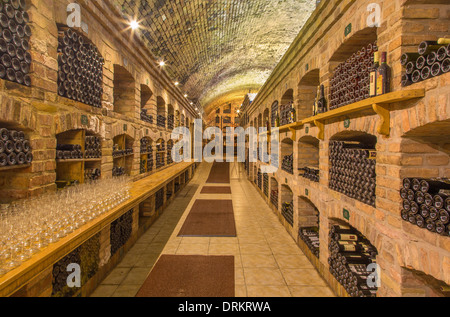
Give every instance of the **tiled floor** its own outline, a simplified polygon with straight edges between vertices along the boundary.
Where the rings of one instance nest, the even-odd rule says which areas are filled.
[[[328,297],[334,295],[287,232],[250,182],[246,180],[243,169],[237,164],[231,163],[231,179],[232,195],[208,195],[199,194],[209,174],[212,164],[203,163],[199,167],[195,177],[166,210],[158,220],[137,243],[118,266],[102,283],[91,296],[118,297],[135,296],[161,254],[194,255],[235,255],[236,297]],[[232,199],[238,233],[236,238],[184,238],[176,237],[195,200],[202,199]]]

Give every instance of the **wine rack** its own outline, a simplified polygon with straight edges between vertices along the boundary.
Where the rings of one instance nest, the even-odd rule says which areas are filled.
[[[134,140],[124,134],[114,137],[113,142],[113,150],[112,154],[113,158],[113,163],[112,176],[117,177],[125,175],[130,175],[131,173],[134,154],[133,144]]]
[[[330,189],[340,192],[349,197],[357,200],[371,206],[375,207],[376,203],[376,152],[373,147],[359,142],[330,141],[330,180],[329,185]]]
[[[52,297],[72,297],[81,289],[76,287],[72,288],[68,287],[67,282],[67,278],[73,271],[68,270],[68,266],[72,264],[80,265],[81,270],[80,275],[81,281],[81,288],[98,272],[100,260],[100,234],[96,234],[82,245],[58,262],[53,265],[52,276]]]
[[[265,196],[268,197],[269,193],[269,177],[267,173],[264,173],[263,176],[264,183],[263,187],[263,191]]]
[[[285,220],[292,226],[294,225],[294,218],[293,201],[289,202],[289,203],[287,202],[282,204],[282,208],[281,213]]]
[[[31,164],[33,160],[32,150],[30,144],[29,140],[27,140],[23,131],[9,130],[4,128],[0,128],[0,169],[18,167]]]
[[[271,127],[275,127],[276,125],[276,120],[278,116],[278,111],[279,105],[277,101],[271,106]]]
[[[401,216],[403,220],[419,227],[444,236],[450,236],[450,179],[429,179],[405,178],[403,181],[403,187],[399,193],[403,201]]]
[[[131,236],[132,232],[133,220],[133,210],[130,210],[125,214],[115,221],[111,223],[110,230],[111,257],[118,252],[117,251],[125,245]]]
[[[172,197],[173,193],[173,189],[174,187],[173,182],[169,184],[166,187],[166,199],[168,200]]]
[[[270,200],[273,205],[278,209],[278,202],[279,192],[277,188],[276,190],[272,190],[270,196]]]
[[[85,139],[85,153],[84,157],[87,159],[97,159],[102,157],[102,149],[101,138],[96,136],[86,136]]]
[[[319,258],[320,254],[320,250],[319,231],[319,227],[302,227],[300,228],[299,229],[299,237],[306,245],[310,250],[315,257]]]
[[[73,100],[81,102],[94,107],[102,108],[103,82],[103,70],[104,60],[96,46],[90,42],[88,38],[68,27],[67,29],[59,31],[58,40],[58,95]]]
[[[262,190],[262,176],[261,169],[258,169],[257,180],[257,184],[259,189]]]
[[[406,53],[401,56],[400,63],[405,69],[405,73],[402,77],[401,83],[404,88],[415,83],[423,81],[433,77],[439,76],[450,71],[450,45],[440,45],[435,41],[423,41],[418,47],[417,52],[411,53]]]
[[[70,273],[67,269],[69,265],[73,264],[77,264],[81,266],[80,248],[77,248],[68,255],[58,262],[53,265],[52,276],[52,297],[72,297],[80,289],[75,287],[71,288],[67,286],[67,279]]]
[[[0,16],[0,25],[3,31],[0,40],[0,78],[27,86],[31,86],[30,67],[32,60],[29,43],[32,32],[31,28],[29,24],[30,20],[29,16],[25,8],[26,4],[24,0],[19,1],[2,1],[0,4],[2,8]]]
[[[141,120],[150,124],[153,124],[153,116],[147,114],[148,109],[141,109],[141,113],[140,116]]]
[[[371,284],[373,270],[368,266],[376,262],[376,257],[378,253],[375,247],[363,236],[355,229],[349,226],[335,225],[331,227],[329,234],[330,241],[329,245],[330,257],[328,261],[330,266],[329,268],[330,272],[344,288],[351,297],[376,297],[377,287]]]
[[[280,106],[280,126],[288,125],[289,124],[294,123],[292,119],[291,121],[291,113],[293,105],[293,102],[291,102]]]
[[[346,105],[370,98],[369,88],[370,84],[370,78],[369,80],[370,71],[374,65],[374,52],[378,51],[376,43],[374,43],[362,48],[343,63],[339,64],[335,70],[330,82],[329,108],[332,110],[339,108]]]
[[[169,165],[173,163],[172,154],[173,145],[173,141],[169,141],[167,144],[167,165]]]
[[[145,137],[141,139],[140,144],[140,173],[143,174],[147,172],[151,172],[153,169],[153,155],[152,140],[149,138]]]
[[[316,182],[318,183],[320,180],[320,170],[316,168],[312,168],[306,167],[304,168],[299,169],[299,170],[304,173],[301,173],[300,176],[311,181]]]
[[[165,117],[162,115],[157,115],[157,126],[162,128],[166,128],[166,117]]]
[[[282,163],[282,170],[288,173],[293,175],[294,173],[294,166],[293,168],[294,162],[294,156],[292,153],[291,155],[285,156]]]
[[[167,122],[167,127],[169,131],[173,130],[174,128],[174,115],[168,115]]]
[[[155,210],[158,210],[163,207],[164,203],[164,188],[161,188],[157,193],[156,191],[155,198]]]

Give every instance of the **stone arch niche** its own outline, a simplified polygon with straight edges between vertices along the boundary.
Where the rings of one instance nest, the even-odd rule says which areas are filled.
[[[298,216],[299,240],[303,241],[305,245],[316,258],[320,258],[320,244],[319,240],[320,224],[320,214],[318,208],[307,198],[303,196],[299,196],[298,199],[297,210]]]
[[[376,189],[377,177],[376,172],[377,156],[376,151],[377,141],[377,137],[364,132],[354,131],[344,131],[336,134],[330,139],[329,148],[329,185],[330,189],[341,193],[351,198],[373,207],[376,207]],[[362,151],[368,158],[362,158]]]
[[[153,95],[153,93],[150,88],[146,85],[141,85],[141,91],[140,89],[141,99],[140,105],[141,107],[141,120],[151,124],[153,123],[154,109],[151,109],[154,107],[154,103],[152,99]]]
[[[277,180],[275,177],[271,177],[270,180],[270,201],[271,203],[275,208],[277,211],[279,208],[279,185]]]
[[[288,124],[293,123],[290,118],[291,109],[294,102],[294,94],[293,89],[288,89],[284,94],[281,99],[281,104],[279,110],[280,122],[280,126],[283,126]]]
[[[142,174],[150,172],[154,171],[153,170],[154,161],[153,152],[153,140],[149,137],[143,137],[140,142],[140,173]]]
[[[281,215],[289,226],[292,227],[294,226],[294,197],[292,189],[287,185],[282,183],[281,188],[280,196],[281,204]]]
[[[320,146],[320,142],[317,138],[310,136],[303,136],[298,142],[298,155],[297,159],[298,165],[298,169],[302,172],[301,174],[305,178],[315,182],[319,182],[319,176]]]
[[[282,159],[282,162],[281,169],[286,172],[290,174],[294,174],[294,143],[291,138],[287,138],[283,140],[280,142],[281,148],[280,155]]]
[[[278,116],[279,118],[279,103],[278,101],[274,101],[274,102],[271,106],[271,127],[276,127],[276,122]]]
[[[298,87],[299,94],[298,99],[299,104],[297,110],[297,120],[301,120],[310,117],[314,115],[314,103],[316,98],[318,94],[318,88],[320,85],[320,73],[319,69],[313,69],[304,75],[300,81]]]
[[[166,120],[167,122],[166,113],[166,103],[164,99],[160,96],[158,96],[157,99],[157,126],[162,128],[166,128]]]
[[[174,108],[170,103],[168,106],[167,123],[167,128],[170,130],[168,131],[172,131],[174,127],[175,115]]]
[[[263,126],[267,128],[269,125],[270,127],[270,110],[267,108],[266,108],[263,113]]]
[[[132,75],[128,70],[123,67],[119,65],[114,65],[114,81],[113,79],[114,112],[115,112],[134,118],[134,114],[136,102],[135,91],[135,80]]]

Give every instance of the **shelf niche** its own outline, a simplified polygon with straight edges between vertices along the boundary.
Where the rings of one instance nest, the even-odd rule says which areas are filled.
[[[130,136],[126,134],[116,136],[113,140],[113,144],[120,150],[126,150],[133,149],[132,153],[120,155],[113,158],[114,165],[113,176],[117,176],[126,175],[130,176],[131,175],[134,157],[134,139]]]
[[[312,169],[319,170],[320,152],[319,145],[320,147],[320,142],[318,139],[311,136],[303,136],[298,142],[298,160],[297,158],[298,165],[298,169],[304,168],[308,168]]]
[[[153,140],[149,137],[145,137],[141,139],[140,158],[140,173],[143,174],[154,171],[153,170],[154,161],[153,150]]]
[[[304,75],[300,82],[298,86],[299,96],[298,100],[299,104],[297,110],[297,121],[298,121],[314,116],[314,104],[317,94],[318,90],[318,86],[320,86],[320,73],[319,69],[313,69]]]
[[[114,64],[113,96],[114,100],[113,102],[114,108],[114,112],[134,118],[135,116],[134,112],[135,110],[135,80],[132,75],[128,70],[121,66]]]
[[[101,136],[87,130],[79,129],[81,130],[71,130],[58,134],[56,137],[58,145],[77,145],[81,146],[81,151],[83,154],[83,158],[78,159],[56,160],[56,183],[58,188],[63,188],[71,184],[77,183],[82,184],[89,180],[88,174],[95,169],[101,170],[102,157],[93,159],[85,158],[86,148],[86,137],[92,136],[97,138]]]

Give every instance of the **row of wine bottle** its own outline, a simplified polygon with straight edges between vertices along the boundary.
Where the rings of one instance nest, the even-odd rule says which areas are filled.
[[[121,157],[121,156],[133,154],[134,150],[131,148],[125,149],[121,149],[121,147],[117,144],[113,146],[113,151],[112,156],[115,157]]]
[[[282,170],[290,174],[294,174],[294,159],[293,154],[286,156],[283,158],[282,165]]]
[[[126,174],[126,169],[124,167],[118,166],[114,166],[112,170],[112,176],[114,177],[118,177],[122,176]]]
[[[319,258],[320,254],[320,248],[319,231],[319,227],[302,227],[304,228],[299,228],[299,237],[306,245],[310,250],[315,257]]]
[[[278,189],[274,189],[276,190],[272,190],[270,195],[270,199],[271,203],[275,206],[278,207],[278,201],[279,193]]]
[[[9,130],[5,128],[0,128],[0,167],[20,165],[26,164],[30,164],[33,160],[33,156],[31,150],[31,146],[29,140],[26,140],[25,135],[23,131]]]
[[[258,188],[262,190],[262,181],[263,179],[261,169],[258,170],[257,179],[257,184]]]
[[[19,1],[15,0],[10,2],[6,1],[1,2],[0,25],[0,78],[21,84],[27,86],[31,86],[30,67],[32,59],[29,51],[30,49],[29,40],[32,34],[29,24],[30,19],[25,7],[23,0]]]
[[[85,159],[101,158],[102,156],[102,148],[101,141],[100,137],[94,136],[86,136],[85,139]]]
[[[98,168],[87,168],[86,170],[85,168],[85,172],[84,176],[85,180],[89,180],[94,181],[100,179],[101,175],[101,170]]]
[[[282,215],[288,223],[292,226],[294,225],[294,208],[293,201],[289,202],[287,202],[282,204],[282,208],[281,213]]]
[[[167,146],[167,165],[169,165],[173,163],[172,154],[173,145],[172,143],[168,143]]]
[[[141,112],[140,116],[142,121],[146,122],[150,124],[153,124],[153,116],[149,115],[148,115],[147,111],[149,110],[146,109],[142,109]]]
[[[339,141],[330,141],[330,178],[329,187],[350,197],[364,203],[375,207],[376,197],[376,154],[372,147],[359,142]]]
[[[277,120],[281,126],[297,122],[296,121],[296,110],[292,101],[288,103],[280,106],[280,118],[278,119]]]
[[[97,48],[83,35],[69,28],[67,30],[59,32],[58,59],[58,95],[87,104],[94,107],[102,108],[103,83],[103,70],[104,60]]]
[[[157,169],[161,168],[165,166],[165,160],[164,153],[157,153],[156,156],[156,169]]]
[[[402,77],[401,83],[403,87],[441,75],[450,71],[450,39],[441,39],[437,41],[423,41],[418,47],[417,52],[403,54],[400,60],[401,64],[405,69],[405,73]]]
[[[157,126],[160,127],[165,128],[166,126],[166,117],[161,115],[158,115],[157,118]]]
[[[378,55],[378,48],[376,43],[370,43],[370,44],[362,48],[343,63],[339,64],[335,70],[330,82],[329,106],[330,110],[336,109],[345,105],[369,98],[371,95],[371,72],[378,67],[376,58]],[[383,83],[383,79],[379,82]]]
[[[349,226],[333,225],[330,229],[329,235],[330,239],[329,247],[330,255],[328,262],[330,272],[345,289],[350,296],[355,297],[376,297],[377,289],[376,285],[372,287],[368,281],[372,273],[368,269],[368,265],[376,262],[376,257],[378,253],[375,247],[355,229]]]
[[[265,196],[268,197],[269,193],[269,177],[267,173],[264,173],[263,176],[263,183],[264,183],[263,187],[263,191]]]
[[[169,130],[173,130],[174,128],[174,119],[175,119],[174,115],[168,115],[167,120],[167,127]]]
[[[140,142],[140,149],[141,153],[152,153],[153,149],[152,145],[151,144],[151,140],[147,138],[142,138]]]
[[[306,167],[304,168],[299,168],[300,174],[300,176],[311,181],[315,182],[319,182],[320,180],[320,170],[317,168],[312,168]]]
[[[110,228],[110,235],[111,253],[111,257],[122,247],[127,243],[130,238],[132,233],[133,219],[133,210],[130,210],[125,214],[115,221],[111,223]]]
[[[161,208],[164,204],[164,188],[161,188],[155,195],[155,210],[157,210]]]
[[[400,195],[403,201],[401,216],[403,220],[421,228],[425,228],[431,232],[435,232],[441,235],[450,236],[450,180],[440,178],[432,179],[406,178],[403,181],[403,187],[400,191]]]

